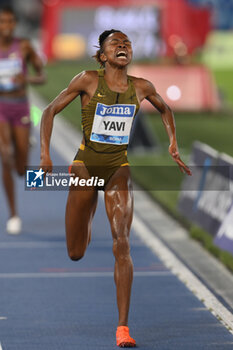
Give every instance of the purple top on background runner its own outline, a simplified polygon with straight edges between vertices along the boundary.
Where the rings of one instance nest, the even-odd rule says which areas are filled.
[[[18,74],[22,73],[26,76],[27,69],[26,64],[24,61],[20,48],[21,39],[15,38],[12,43],[10,47],[6,50],[4,50],[0,48],[0,92],[7,92],[15,90],[17,90],[18,86],[16,84],[13,80],[13,77]]]

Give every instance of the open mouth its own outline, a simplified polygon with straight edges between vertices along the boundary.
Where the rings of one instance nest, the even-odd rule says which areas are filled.
[[[116,56],[118,57],[122,57],[127,58],[127,55],[125,51],[119,51]]]

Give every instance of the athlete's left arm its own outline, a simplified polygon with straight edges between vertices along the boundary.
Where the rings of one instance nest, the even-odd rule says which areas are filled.
[[[173,159],[178,165],[180,169],[183,173],[187,173],[188,175],[192,175],[190,170],[181,159],[179,154],[176,136],[176,130],[174,117],[173,113],[171,109],[157,92],[155,88],[152,83],[148,81],[143,79],[141,82],[141,100],[145,98],[160,112],[162,120],[170,140],[169,152]]]
[[[44,67],[43,63],[41,59],[32,46],[29,40],[24,39],[21,43],[23,54],[24,52],[26,62],[32,66],[34,71],[35,71],[35,75],[28,75],[26,78],[26,82],[30,84],[42,84],[46,82],[46,76],[44,72]]]

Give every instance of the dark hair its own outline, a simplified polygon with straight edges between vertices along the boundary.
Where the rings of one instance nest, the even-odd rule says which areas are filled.
[[[98,63],[100,63],[101,67],[104,67],[104,62],[101,61],[100,56],[102,54],[103,50],[103,46],[104,42],[109,35],[118,32],[123,33],[119,30],[112,29],[110,30],[106,30],[100,34],[98,41],[99,45],[99,49],[97,50],[95,55],[92,57],[95,58]]]
[[[17,18],[16,14],[13,8],[12,7],[8,5],[3,5],[5,6],[1,6],[0,9],[0,14],[3,13],[8,13],[12,14],[15,18],[16,20]]]

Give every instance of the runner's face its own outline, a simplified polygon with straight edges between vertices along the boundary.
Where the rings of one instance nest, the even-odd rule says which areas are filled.
[[[7,38],[11,38],[13,35],[14,30],[16,25],[16,21],[15,16],[11,13],[5,12],[1,12],[0,15],[0,36],[7,39]]]
[[[129,39],[125,34],[118,32],[116,33],[110,34],[107,38],[104,43],[103,51],[104,51],[101,55],[101,60],[106,63],[107,62],[110,64],[114,64],[114,65],[122,67],[126,66],[131,62],[132,58],[132,48],[131,43]]]

